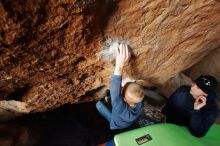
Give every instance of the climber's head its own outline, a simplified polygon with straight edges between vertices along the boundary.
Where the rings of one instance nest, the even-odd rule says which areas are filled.
[[[192,84],[190,92],[194,97],[204,96],[206,97],[212,92],[216,89],[217,84],[217,80],[212,76],[208,75],[202,75],[196,79],[194,84]]]
[[[126,84],[123,89],[123,93],[124,101],[128,103],[129,105],[130,106],[134,108],[135,106],[136,108],[136,105],[142,101],[144,97],[144,88],[140,85],[134,82],[130,82]]]

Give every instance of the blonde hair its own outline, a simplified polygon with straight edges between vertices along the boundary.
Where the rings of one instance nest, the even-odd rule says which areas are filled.
[[[144,90],[143,86],[140,85],[134,82],[129,82],[125,84],[125,87],[124,85],[122,92],[123,92],[122,94],[124,98],[125,96],[125,95],[129,94],[131,96],[135,98],[143,99],[144,97]]]

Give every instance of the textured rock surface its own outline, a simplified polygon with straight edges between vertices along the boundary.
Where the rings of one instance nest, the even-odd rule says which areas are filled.
[[[220,80],[220,65],[219,61],[220,57],[220,48],[218,48],[216,49],[211,52],[206,56],[198,63],[191,67],[188,71],[189,76],[194,79],[201,74],[209,74],[215,76],[218,80],[219,82]]]
[[[100,98],[100,94],[105,87],[109,85],[109,81],[113,68],[112,58],[102,58],[98,60],[100,52],[106,48],[105,43],[107,39],[118,40],[128,41],[134,54],[132,59],[125,69],[125,76],[135,79],[144,79],[147,87],[164,83],[170,78],[199,62],[203,57],[208,55],[211,51],[220,47],[220,2],[216,0],[177,1],[151,0],[123,0],[119,1],[103,0],[84,0],[80,1],[76,0],[46,1],[14,1],[10,0],[0,2],[0,100],[15,100],[27,103],[28,109],[32,112],[44,111],[55,108],[66,103],[75,103],[93,100]],[[213,74],[218,74],[215,70]]]
[[[155,82],[163,83],[171,77],[172,77],[179,72],[191,66],[200,60],[212,50],[220,46],[220,41],[220,29],[220,16],[218,12],[220,8],[220,3],[217,1],[166,1],[162,0],[152,1],[135,1],[129,0],[127,1],[122,1],[118,3],[118,8],[114,15],[112,16],[109,24],[105,31],[105,35],[111,37],[122,37],[130,42],[131,46],[137,57],[133,64],[128,70],[128,74],[137,77],[148,80],[149,78]]]
[[[27,106],[26,103],[17,101],[0,101],[0,122],[8,120],[18,116],[22,116],[20,115],[25,114],[29,113],[29,110],[25,107]]]
[[[96,60],[95,54],[100,47],[99,42],[103,19],[101,19],[105,13],[107,3],[103,1],[49,1],[51,2],[40,1],[36,1],[5,1],[0,4],[0,10],[2,15],[0,16],[1,34],[0,40],[1,42],[0,74],[1,78],[0,87],[1,91],[0,98],[8,100],[13,99],[23,101],[28,103],[30,110],[41,111],[48,109],[54,108],[66,103],[74,103],[84,101],[93,100],[93,98],[83,98],[86,93],[100,88],[105,85],[106,81],[105,75],[109,75],[104,68],[104,62]]]

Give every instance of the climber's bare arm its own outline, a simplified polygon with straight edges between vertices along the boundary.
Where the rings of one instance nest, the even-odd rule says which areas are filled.
[[[127,45],[125,44],[120,44],[118,48],[116,50],[116,66],[114,71],[114,75],[122,75],[123,71],[123,68],[126,62],[128,61],[129,57],[129,50]]]

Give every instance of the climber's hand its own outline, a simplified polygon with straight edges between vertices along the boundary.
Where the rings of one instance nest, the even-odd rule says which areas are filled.
[[[129,50],[127,45],[125,44],[119,44],[119,46],[116,50],[116,67],[123,68],[124,64],[128,61],[129,57]]]
[[[114,73],[116,75],[122,75],[123,68],[125,64],[129,59],[130,55],[128,47],[126,44],[119,44],[119,46],[116,50],[116,65]]]

